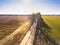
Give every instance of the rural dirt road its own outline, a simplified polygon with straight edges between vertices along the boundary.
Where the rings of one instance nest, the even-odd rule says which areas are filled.
[[[31,27],[29,31],[28,31],[26,35],[20,44],[21,45],[33,45],[33,41],[35,36],[36,28],[37,23],[35,21],[34,23]]]

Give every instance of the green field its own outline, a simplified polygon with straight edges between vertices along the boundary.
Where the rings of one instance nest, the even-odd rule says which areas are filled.
[[[60,16],[42,16],[42,17],[47,25],[50,26],[51,29],[50,30],[48,29],[45,30],[49,30],[47,34],[48,34],[49,37],[53,38],[56,42],[60,43]]]

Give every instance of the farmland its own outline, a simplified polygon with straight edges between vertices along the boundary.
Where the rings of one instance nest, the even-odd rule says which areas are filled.
[[[23,16],[19,15],[21,16],[0,16],[0,43],[2,44],[8,45],[11,44],[12,45],[17,44],[15,45],[19,44],[20,44],[20,43],[24,37],[28,30],[28,27],[29,29],[31,25],[29,24],[32,23],[28,21],[31,19],[30,16]],[[46,45],[44,44],[56,45],[60,43],[60,23],[59,19],[60,21],[60,16],[42,16],[42,18],[38,17],[40,18],[37,23],[36,32],[34,41],[34,45],[41,44],[45,43],[43,44]],[[30,39],[29,37],[28,39]],[[27,30],[26,31],[26,29],[27,29]],[[25,33],[22,33],[23,32]],[[13,35],[13,36],[12,37],[12,35]],[[37,39],[37,37],[38,37],[38,38]],[[26,37],[26,39],[27,39],[27,38]],[[7,41],[4,41],[5,40]],[[2,40],[2,43],[1,42]],[[16,43],[15,44],[15,42],[16,42]],[[46,42],[47,42],[47,43],[46,44]],[[49,42],[50,42],[50,43],[49,44]]]
[[[42,17],[44,21],[51,29],[45,29],[45,31],[48,31],[47,34],[50,38],[53,38],[56,42],[60,43],[60,16],[42,16]]]
[[[0,16],[0,40],[1,40],[12,33],[19,27],[27,21],[28,21],[28,16]]]

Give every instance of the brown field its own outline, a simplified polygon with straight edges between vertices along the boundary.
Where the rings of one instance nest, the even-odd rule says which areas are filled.
[[[29,20],[29,17],[27,16],[0,16],[0,40],[4,38],[12,33],[19,27],[27,21]]]

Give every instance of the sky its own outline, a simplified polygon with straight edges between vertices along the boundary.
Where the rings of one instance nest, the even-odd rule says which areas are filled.
[[[40,12],[42,14],[60,14],[60,0],[0,0],[0,14],[31,14],[35,12],[35,13]]]

